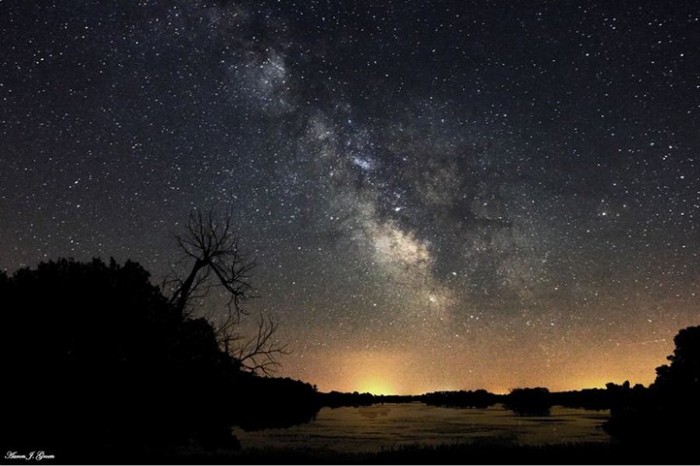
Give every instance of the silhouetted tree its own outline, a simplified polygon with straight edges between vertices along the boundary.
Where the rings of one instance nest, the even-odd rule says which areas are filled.
[[[700,427],[697,422],[700,417],[700,327],[690,327],[680,330],[674,340],[676,346],[673,354],[667,358],[671,364],[657,367],[657,378],[648,390],[636,388],[629,390],[629,383],[624,387],[615,386],[609,387],[615,394],[610,420],[605,425],[606,430],[612,435],[625,442],[641,445],[653,442],[672,445],[676,448],[693,448],[700,435]]]
[[[661,366],[656,369],[657,377],[653,387],[663,395],[683,399],[685,403],[692,399],[700,403],[700,326],[681,329],[674,339],[675,346],[674,353],[667,358],[671,364]]]
[[[210,318],[215,329],[217,340],[223,350],[238,362],[241,369],[256,373],[270,374],[278,365],[278,357],[287,353],[287,347],[274,339],[279,324],[270,316],[261,315],[252,336],[245,334],[242,330],[241,317],[249,315],[243,304],[254,296],[250,280],[255,262],[241,250],[238,237],[233,226],[231,214],[219,215],[212,208],[206,211],[196,210],[191,213],[183,234],[176,236],[177,243],[183,256],[181,262],[185,264],[185,274],[175,272],[166,282],[166,287],[171,289],[171,302],[180,314],[189,315],[193,312],[195,302],[200,301],[207,297],[214,288],[222,289],[227,297],[226,309],[223,318]]]

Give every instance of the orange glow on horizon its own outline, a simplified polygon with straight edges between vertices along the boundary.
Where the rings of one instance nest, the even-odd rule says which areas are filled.
[[[540,328],[521,328],[509,338],[504,338],[501,326],[485,327],[478,332],[454,334],[449,323],[443,328],[409,327],[412,338],[401,340],[398,327],[379,329],[368,336],[359,332],[345,338],[343,348],[330,353],[320,342],[327,341],[328,333],[324,331],[309,331],[303,336],[306,341],[319,342],[318,346],[294,353],[284,360],[280,376],[287,376],[315,384],[321,392],[335,391],[403,395],[418,395],[431,392],[485,389],[493,393],[507,393],[513,388],[544,387],[553,392],[579,390],[587,388],[605,388],[607,383],[621,384],[626,382],[648,386],[655,380],[657,367],[668,362],[666,357],[673,352],[673,338],[678,329],[695,324],[696,318],[682,321],[657,322],[652,328],[646,320],[642,322],[627,321],[624,333],[618,327],[608,331],[583,327],[565,334],[555,327],[546,327],[547,334]],[[651,339],[646,332],[653,332]]]
[[[358,385],[358,389],[356,391],[360,393],[370,393],[374,395],[392,395],[396,394],[394,389],[390,382],[377,378],[371,378],[371,377],[361,381]]]
[[[518,347],[505,340],[488,340],[491,348],[469,347],[455,348],[446,355],[439,355],[417,342],[409,346],[380,349],[345,350],[330,356],[324,352],[305,353],[303,368],[289,364],[284,366],[284,374],[316,384],[321,391],[359,392],[380,395],[418,395],[429,392],[485,389],[493,393],[504,394],[515,388],[545,387],[552,391],[566,391],[590,388],[605,388],[607,383],[621,384],[627,380],[633,385],[639,383],[647,386],[654,381],[656,367],[666,362],[666,356],[672,352],[672,338],[657,344],[638,345],[631,337],[628,341],[599,342],[590,348],[586,340],[569,340],[545,355],[538,346],[520,342]]]

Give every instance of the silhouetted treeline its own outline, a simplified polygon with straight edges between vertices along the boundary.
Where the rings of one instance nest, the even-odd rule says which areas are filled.
[[[430,405],[464,407],[487,407],[499,401],[500,397],[484,390],[477,390],[476,392],[460,391],[448,391],[436,392],[420,395],[376,395],[369,393],[331,391],[327,393],[319,393],[319,401],[322,406],[334,408],[339,407],[356,407],[387,403],[406,403],[421,402]]]
[[[322,406],[334,408],[339,407],[352,407],[367,406],[375,404],[388,403],[405,403],[421,401],[421,397],[412,395],[374,395],[370,393],[364,393],[354,392],[350,393],[344,392],[332,391],[328,393],[319,393],[319,401]]]
[[[606,410],[627,401],[632,393],[637,397],[644,397],[647,389],[639,384],[631,389],[628,381],[621,385],[610,383],[603,389],[598,388],[561,392],[551,392],[543,387],[513,389],[509,394],[495,394],[482,389],[465,391],[444,391],[432,392],[421,395],[373,395],[369,393],[350,393],[332,392],[319,394],[321,406],[337,407],[344,406],[364,406],[381,403],[397,403],[420,402],[429,405],[451,407],[476,408],[486,408],[500,403],[517,413],[527,415],[536,415],[547,414],[551,406],[558,406],[596,410]]]
[[[440,406],[485,408],[500,403],[512,410],[521,414],[544,414],[553,406],[559,406],[597,410],[610,409],[626,397],[620,391],[625,387],[629,387],[629,382],[620,386],[610,383],[606,389],[593,388],[574,391],[552,392],[543,387],[513,389],[509,394],[500,395],[491,393],[485,390],[435,392],[415,397],[414,401],[421,401],[427,404]],[[643,393],[646,389],[642,386],[637,384],[634,388],[635,393]]]
[[[365,406],[374,404],[379,402],[377,397],[369,393],[361,393],[355,392],[351,393],[347,393],[332,391],[329,393],[324,393],[320,394],[322,405],[330,407],[353,406]]]
[[[248,373],[241,373],[239,387],[236,393],[236,399],[232,401],[235,412],[235,423],[244,429],[249,430],[276,427],[286,427],[311,421],[323,404],[320,395],[312,385],[288,378],[259,377]]]
[[[657,378],[648,390],[629,389],[629,385],[618,388],[617,400],[611,411],[611,417],[604,427],[614,437],[626,443],[642,445],[654,442],[666,445],[685,447],[694,445],[700,437],[700,326],[682,329],[674,339],[675,347],[674,353],[668,357],[670,364],[657,367]]]
[[[464,407],[485,408],[503,401],[503,396],[494,394],[482,389],[472,391],[442,391],[429,393],[419,397],[420,400],[429,405],[456,407]]]

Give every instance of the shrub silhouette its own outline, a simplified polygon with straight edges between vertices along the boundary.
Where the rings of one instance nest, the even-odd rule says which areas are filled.
[[[506,398],[505,405],[517,414],[523,415],[542,416],[549,415],[552,404],[552,399],[549,390],[543,387],[536,387],[534,388],[520,388],[512,389]]]
[[[144,449],[187,444],[234,446],[236,442],[229,432],[233,413],[226,400],[236,396],[237,371],[232,360],[219,349],[211,326],[202,319],[188,320],[174,310],[158,289],[149,282],[149,274],[139,264],[129,261],[122,266],[111,260],[108,265],[98,259],[85,263],[63,259],[40,264],[36,269],[20,269],[11,276],[0,274],[0,370],[4,376],[4,425],[0,436],[5,450],[38,449],[65,455],[125,449]]]

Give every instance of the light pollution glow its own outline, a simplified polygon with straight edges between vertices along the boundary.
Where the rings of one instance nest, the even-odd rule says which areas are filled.
[[[584,348],[578,348],[572,352],[556,354],[548,361],[531,360],[531,356],[540,352],[524,350],[515,355],[499,345],[494,345],[494,356],[482,359],[483,352],[469,356],[456,346],[452,355],[437,362],[432,354],[410,349],[402,351],[341,351],[329,357],[324,351],[304,353],[303,366],[286,366],[284,373],[299,377],[317,385],[319,390],[384,394],[416,394],[445,390],[471,390],[483,388],[495,393],[507,393],[510,389],[520,387],[544,386],[556,391],[603,387],[609,382],[620,383],[627,381],[647,385],[655,379],[654,368],[666,362],[666,357],[673,349],[672,339],[647,342],[616,342],[593,353]]]

